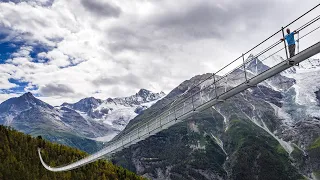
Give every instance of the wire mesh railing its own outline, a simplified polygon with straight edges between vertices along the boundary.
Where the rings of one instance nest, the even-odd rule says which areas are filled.
[[[292,25],[320,6],[319,4],[307,12],[279,30],[275,33],[228,64],[216,72],[212,74],[187,91],[191,93],[186,93],[178,99],[172,101],[158,111],[155,112],[144,118],[149,120],[140,124],[132,130],[112,141],[106,147],[99,151],[81,160],[66,166],[52,168],[45,164],[42,158],[39,149],[39,154],[41,162],[48,170],[55,171],[61,171],[73,169],[91,162],[104,156],[109,155],[138,142],[167,128],[183,120],[183,117],[197,113],[198,108],[214,100],[219,101],[223,101],[226,99],[220,99],[221,96],[235,88],[245,83],[246,83],[250,86],[250,80],[267,71],[281,62],[290,60],[287,50],[287,45],[279,39],[284,38],[284,29]],[[301,49],[301,39],[311,38],[305,42],[311,42],[320,41],[319,36],[311,37],[309,36],[320,29],[319,18],[320,20],[320,15],[317,15],[316,17],[304,24],[299,26],[296,30],[298,37],[296,41],[299,54]],[[281,58],[277,60],[271,59],[277,55],[286,59]],[[308,44],[302,47],[308,48],[311,44]]]

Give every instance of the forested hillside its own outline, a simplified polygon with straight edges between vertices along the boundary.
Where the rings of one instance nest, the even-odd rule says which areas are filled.
[[[51,172],[47,170],[41,165],[37,152],[37,148],[41,146],[44,160],[46,162],[52,166],[57,166],[66,164],[78,160],[87,155],[87,154],[79,150],[47,141],[42,139],[41,137],[35,138],[4,126],[0,126],[0,180],[21,180],[19,179],[27,180],[34,180],[38,179],[47,180],[80,179],[88,180],[93,179],[134,179],[144,179],[123,168],[114,165],[108,161],[102,160],[92,163],[81,168],[66,172],[58,173]]]

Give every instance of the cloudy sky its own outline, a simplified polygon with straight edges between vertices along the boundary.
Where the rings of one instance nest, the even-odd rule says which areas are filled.
[[[143,88],[158,92],[163,91],[167,93],[183,81],[199,74],[214,72],[288,23],[320,2],[313,0],[278,0],[108,0],[0,0],[0,102],[28,91],[32,92],[41,99],[53,105],[59,105],[63,102],[74,102],[82,98],[92,96],[103,99],[110,97],[128,96]]]

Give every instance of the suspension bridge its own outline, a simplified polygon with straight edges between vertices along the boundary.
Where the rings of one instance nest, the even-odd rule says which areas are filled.
[[[314,7],[269,37],[222,68],[187,91],[194,93],[169,103],[158,111],[150,115],[148,121],[139,125],[123,135],[118,137],[110,142],[105,148],[76,162],[66,165],[58,167],[51,167],[45,163],[41,155],[41,149],[38,147],[38,152],[41,163],[47,170],[57,172],[75,169],[102,158],[120,151],[149,137],[156,134],[161,131],[187,119],[198,113],[215,105],[221,103],[247,89],[253,87],[269,78],[274,76],[285,70],[297,65],[320,52],[320,38],[319,34],[315,33],[320,27],[317,23],[320,18],[319,8],[320,4]],[[281,40],[285,36],[284,29],[290,27],[296,27],[297,39],[296,41],[298,52],[294,57],[288,58],[288,49],[286,43]],[[252,68],[252,64],[257,66],[257,57],[262,58],[261,62],[267,62],[270,58],[282,52],[285,58],[280,62],[268,64],[268,68],[261,72],[249,70],[248,67]],[[302,39],[308,39],[307,43],[306,48],[300,51],[301,47],[300,44]],[[317,10],[318,13],[307,20],[305,19]],[[199,91],[197,87],[201,87]],[[313,33],[314,37],[311,36]]]

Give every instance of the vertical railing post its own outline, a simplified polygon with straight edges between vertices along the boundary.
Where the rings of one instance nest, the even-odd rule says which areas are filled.
[[[194,104],[194,95],[192,95],[192,101],[193,111],[195,111]]]
[[[214,83],[214,87],[216,98],[218,97],[217,87],[216,83],[215,74],[213,74]]]
[[[246,82],[248,82],[246,70],[245,61],[244,54],[242,54],[243,62],[244,73]]]
[[[225,78],[226,78],[225,85],[226,83],[225,88],[225,92],[227,92],[228,78],[228,73]]]
[[[148,122],[147,126],[148,130],[149,135],[150,133],[150,122]]]
[[[297,33],[298,38],[297,39],[297,51],[299,54],[299,44],[300,40],[299,37],[300,39],[299,34],[299,30]]]
[[[257,66],[257,58],[255,58],[255,63],[256,67],[255,65],[256,72],[255,75],[259,74],[257,72],[258,67]]]
[[[177,119],[176,110],[176,106],[174,106],[174,110],[175,122]]]
[[[186,113],[185,112],[185,103],[186,105],[185,101],[183,105],[182,114]]]
[[[285,40],[284,28],[282,27],[283,43],[284,42],[285,49],[287,60],[289,58],[288,55],[287,46]]]

